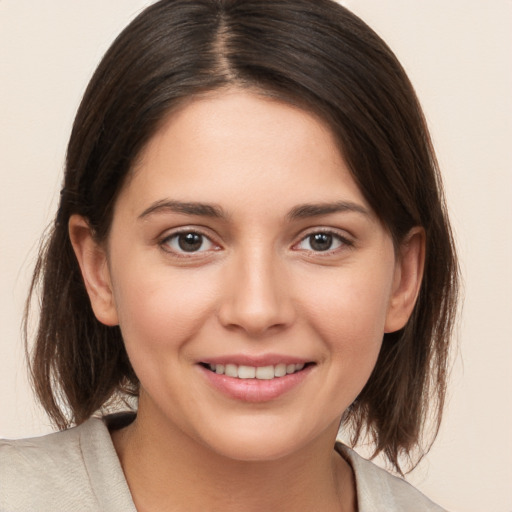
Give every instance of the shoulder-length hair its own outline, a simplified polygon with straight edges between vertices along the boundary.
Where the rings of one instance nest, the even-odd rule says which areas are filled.
[[[90,82],[76,116],[68,148],[64,182],[58,212],[38,258],[27,307],[36,290],[40,289],[40,317],[35,344],[31,352],[31,369],[36,394],[54,423],[61,428],[80,423],[124,393],[137,395],[139,383],[128,360],[119,328],[104,326],[94,317],[68,234],[68,220],[73,213],[86,217],[99,242],[108,236],[115,200],[138,155],[167,115],[183,101],[201,93],[229,86],[246,88],[310,110],[325,120],[337,138],[339,147],[361,191],[398,246],[412,227],[421,225],[426,235],[426,261],[421,289],[413,314],[403,330],[385,335],[380,355],[371,377],[357,399],[344,416],[343,425],[352,427],[354,442],[369,434],[377,453],[383,452],[399,472],[399,456],[411,454],[419,446],[430,409],[434,412],[433,439],[439,427],[446,389],[449,342],[456,312],[458,269],[437,163],[422,110],[406,74],[390,49],[367,25],[342,6],[330,0],[161,0],[145,10],[122,32],[105,55]]]

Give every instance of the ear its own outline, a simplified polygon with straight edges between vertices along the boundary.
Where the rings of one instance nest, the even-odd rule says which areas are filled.
[[[70,239],[81,270],[82,275],[92,308],[97,319],[102,323],[109,326],[118,325],[118,318],[111,281],[106,250],[97,242],[87,221],[81,215],[71,215],[68,225]]]
[[[422,227],[414,227],[407,235],[397,251],[397,259],[393,283],[393,287],[386,318],[385,332],[388,333],[394,332],[404,327],[408,320],[413,310],[421,285],[423,275],[425,255],[425,233]]]

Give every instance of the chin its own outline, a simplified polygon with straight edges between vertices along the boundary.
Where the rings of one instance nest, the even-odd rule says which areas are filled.
[[[263,422],[254,421],[252,425],[234,426],[222,430],[222,434],[218,435],[219,431],[210,431],[201,441],[211,450],[221,456],[235,461],[246,462],[270,462],[286,458],[305,450],[309,445],[314,444],[324,438],[325,442],[334,443],[337,430],[337,423],[335,429],[323,433],[303,427],[294,427],[289,424],[277,426]]]
[[[301,446],[289,440],[282,440],[273,438],[273,436],[268,436],[264,437],[255,435],[252,439],[245,435],[225,443],[221,442],[208,446],[219,455],[228,459],[241,462],[270,462],[282,459],[292,455],[300,450]]]

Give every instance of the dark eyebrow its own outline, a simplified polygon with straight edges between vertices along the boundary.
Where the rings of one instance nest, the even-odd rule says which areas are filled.
[[[205,203],[195,202],[184,202],[173,200],[161,200],[154,203],[139,215],[137,219],[144,219],[152,214],[169,211],[175,213],[198,216],[203,216],[215,218],[225,219],[227,216],[219,206]],[[345,201],[339,201],[331,203],[305,204],[294,207],[286,216],[291,220],[312,217],[342,212],[354,212],[370,216],[370,212],[362,206],[356,203]]]
[[[173,200],[161,200],[154,203],[139,215],[138,220],[143,219],[153,214],[167,211],[189,215],[202,216],[217,218],[227,218],[223,211],[219,206],[197,202],[184,202]]]
[[[369,216],[371,211],[359,204],[348,201],[337,201],[339,202],[312,204],[306,204],[295,207],[287,214],[288,218],[292,220],[318,216],[342,212],[354,212]]]

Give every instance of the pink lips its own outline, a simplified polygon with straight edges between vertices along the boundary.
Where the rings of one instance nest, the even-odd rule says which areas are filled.
[[[213,372],[208,366],[221,364],[226,365],[231,364],[239,366],[261,367],[293,364],[302,365],[308,362],[302,359],[279,356],[256,357],[246,356],[223,358],[213,358],[203,362],[198,367],[211,386],[223,394],[237,400],[256,403],[270,401],[278,398],[299,385],[310,373],[314,365],[306,365],[302,370],[269,379],[247,378],[239,378]]]

